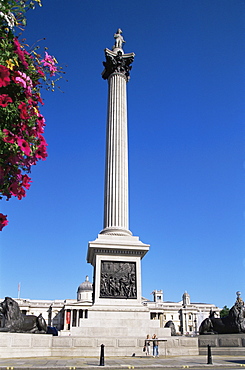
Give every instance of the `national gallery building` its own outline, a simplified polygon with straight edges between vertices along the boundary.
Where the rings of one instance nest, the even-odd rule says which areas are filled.
[[[47,325],[56,327],[59,331],[59,335],[76,335],[76,329],[85,325],[84,320],[88,324],[91,319],[90,315],[91,311],[95,312],[95,307],[93,307],[93,285],[89,280],[87,275],[85,281],[78,286],[77,293],[77,299],[55,300],[32,300],[19,298],[15,299],[19,306],[22,313],[29,315],[42,315],[46,321]],[[147,299],[142,297],[142,307],[147,308],[149,312],[149,320],[158,320],[159,328],[164,328],[167,322],[173,321],[177,335],[194,335],[198,334],[198,329],[202,321],[209,316],[210,310],[215,311],[218,315],[221,309],[212,304],[200,303],[191,303],[190,296],[186,291],[181,298],[183,299],[178,302],[163,301],[163,290],[153,290],[153,302]]]

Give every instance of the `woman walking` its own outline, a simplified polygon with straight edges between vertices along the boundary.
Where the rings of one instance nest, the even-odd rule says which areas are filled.
[[[145,342],[145,346],[144,344],[145,348],[145,352],[146,356],[149,356],[150,354],[150,335],[148,334],[146,339]]]

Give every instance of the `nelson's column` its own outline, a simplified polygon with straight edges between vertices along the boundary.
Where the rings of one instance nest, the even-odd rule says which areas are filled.
[[[149,249],[149,245],[142,243],[138,237],[132,235],[129,229],[128,214],[128,149],[127,126],[127,105],[126,86],[129,79],[129,74],[134,57],[134,53],[125,54],[122,47],[124,42],[122,32],[119,28],[114,37],[116,42],[111,50],[105,49],[104,71],[102,73],[102,78],[108,81],[108,98],[105,175],[104,204],[104,227],[95,241],[89,242],[87,257],[87,262],[92,264],[94,268],[93,287],[94,285],[93,306],[94,310],[99,308],[100,312],[104,310],[103,322],[107,319],[106,313],[113,310],[113,316],[116,312],[127,311],[127,307],[131,313],[133,308],[140,312],[145,314],[145,309],[141,304],[141,260]]]

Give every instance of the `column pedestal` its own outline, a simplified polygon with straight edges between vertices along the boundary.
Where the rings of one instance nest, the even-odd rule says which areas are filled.
[[[99,305],[114,305],[118,306],[133,305],[141,305],[141,298],[142,294],[141,289],[141,260],[148,251],[149,249],[149,245],[142,243],[137,236],[104,235],[100,233],[95,241],[89,242],[89,247],[87,257],[87,261],[94,266],[94,304]]]

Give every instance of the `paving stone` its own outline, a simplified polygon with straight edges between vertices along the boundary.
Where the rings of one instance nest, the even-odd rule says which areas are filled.
[[[199,355],[201,356],[190,356],[168,357],[160,356],[159,358],[147,357],[111,357],[105,358],[105,366],[101,367],[105,370],[108,369],[112,370],[121,369],[153,369],[165,367],[174,368],[193,368],[209,366],[211,365],[207,365],[207,356]],[[91,358],[73,358],[65,357],[59,358],[36,358],[0,359],[0,370],[5,370],[13,368],[13,370],[41,370],[45,369],[52,370],[69,370],[98,369],[100,360],[96,357]],[[213,356],[213,366],[222,367],[245,367],[245,356]]]

